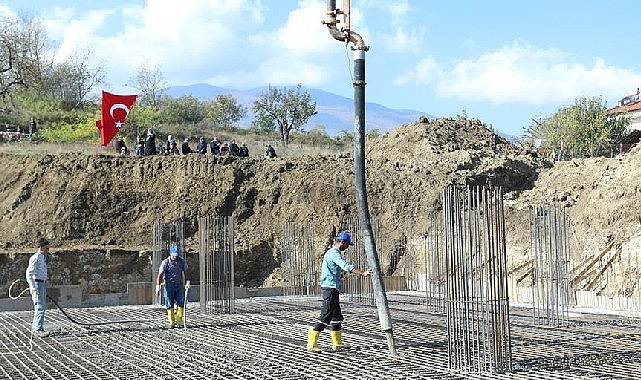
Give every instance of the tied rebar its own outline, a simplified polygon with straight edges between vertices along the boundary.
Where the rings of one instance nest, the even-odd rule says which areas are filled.
[[[169,256],[169,248],[171,244],[177,244],[184,253],[184,228],[182,220],[178,222],[162,223],[159,221],[154,224],[152,230],[152,263],[151,280],[152,284],[156,284],[156,278],[162,261]],[[153,305],[164,305],[164,298],[161,296],[154,295],[153,300]],[[186,260],[186,255],[184,257]]]
[[[198,218],[200,247],[199,253],[200,289],[200,311],[207,313],[228,314],[235,313],[235,298],[234,233],[234,221],[232,216],[206,216]]]
[[[443,193],[443,212],[447,281],[446,302],[447,306],[448,362],[449,368],[467,372],[512,372],[512,367],[509,313],[509,303],[507,289],[507,259],[505,245],[505,235],[502,188],[496,187],[468,187],[464,192],[450,185]]]
[[[422,258],[416,257],[417,266],[422,260],[422,267],[417,276],[420,287],[425,293],[425,301],[428,311],[435,312],[446,313],[445,297],[446,293],[446,267],[444,247],[442,243],[443,229],[443,222],[442,215],[436,212],[428,212],[426,219],[426,229],[421,238],[423,246],[422,251]]]
[[[552,326],[559,326],[567,323],[570,294],[568,277],[569,247],[567,233],[569,218],[560,205],[544,207],[540,206],[531,207],[530,212],[532,271],[532,308],[535,321]]]
[[[282,225],[281,262],[284,295],[321,295],[319,282],[320,272],[320,264],[316,257],[314,247],[314,230],[312,226],[307,224],[301,226],[290,221]]]

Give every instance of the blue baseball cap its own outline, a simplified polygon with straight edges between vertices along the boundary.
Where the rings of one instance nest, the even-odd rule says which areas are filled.
[[[177,244],[176,245],[175,243],[170,245],[169,251],[172,256],[180,256],[180,250]]]
[[[342,232],[337,236],[336,240],[343,241],[347,243],[348,245],[353,246],[354,244],[351,239],[351,237],[349,233],[347,232]]]

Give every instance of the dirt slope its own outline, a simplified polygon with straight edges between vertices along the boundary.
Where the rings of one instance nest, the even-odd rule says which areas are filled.
[[[149,250],[152,223],[183,220],[191,250],[197,249],[197,217],[216,214],[234,215],[238,282],[256,286],[263,283],[277,266],[278,246],[282,224],[287,221],[313,224],[320,254],[330,238],[356,215],[352,155],[305,156],[294,158],[267,160],[256,158],[243,159],[194,155],[186,156],[125,157],[71,154],[65,155],[30,157],[0,154],[0,251],[12,256],[28,254],[36,236],[43,234],[51,238],[57,252],[99,251],[114,250],[135,252]],[[617,159],[590,159],[552,165],[534,152],[521,150],[493,133],[478,120],[440,119],[429,121],[424,119],[401,126],[387,134],[367,142],[367,163],[370,212],[379,222],[390,245],[401,241],[404,234],[423,233],[425,214],[439,206],[442,189],[449,184],[464,185],[494,184],[504,187],[508,201],[509,251],[519,257],[527,248],[527,205],[558,200],[567,205],[579,239],[594,238],[594,247],[602,246],[605,237],[612,235],[621,241],[627,241],[639,231],[639,164],[641,153],[637,150]],[[147,280],[143,269],[139,269],[142,282]],[[9,275],[2,275],[0,283],[5,284]]]

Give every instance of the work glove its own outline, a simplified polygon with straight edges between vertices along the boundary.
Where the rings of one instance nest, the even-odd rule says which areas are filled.
[[[185,290],[188,290],[189,289],[191,284],[190,281],[191,280],[187,280],[185,284]]]
[[[34,295],[38,296],[38,288],[30,288],[30,292]]]
[[[159,298],[161,291],[161,285],[158,285],[157,283],[156,288],[156,294]]]

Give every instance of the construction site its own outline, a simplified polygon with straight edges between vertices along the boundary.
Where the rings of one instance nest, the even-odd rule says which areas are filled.
[[[406,253],[398,258],[393,275],[383,276],[386,290],[384,301],[393,320],[393,341],[391,346],[381,328],[380,306],[368,278],[345,276],[341,298],[343,311],[345,348],[334,350],[327,331],[320,336],[321,353],[306,350],[306,335],[320,311],[319,265],[313,225],[288,222],[282,226],[280,240],[282,287],[248,289],[236,286],[233,217],[205,217],[198,219],[198,261],[192,259],[195,284],[186,304],[184,326],[168,329],[163,302],[152,294],[153,280],[127,285],[127,293],[90,299],[82,295],[79,286],[52,286],[46,321],[49,337],[32,336],[28,328],[33,315],[28,297],[8,299],[1,306],[6,310],[23,305],[23,310],[0,312],[0,377],[10,379],[171,379],[175,378],[274,379],[638,379],[641,374],[641,348],[638,297],[600,300],[596,292],[582,298],[575,289],[581,282],[592,286],[611,265],[610,248],[588,261],[585,269],[570,268],[569,222],[564,209],[557,207],[530,208],[530,259],[508,270],[502,190],[493,186],[459,190],[451,186],[443,191],[443,213],[428,215],[423,235],[405,239]],[[149,261],[154,274],[172,241],[186,245],[184,222],[154,224]],[[356,233],[354,249],[345,256],[360,268],[368,266],[361,235]],[[380,226],[375,225],[378,246],[384,251],[392,250],[381,237]],[[352,231],[363,230],[354,219],[345,225]]]

